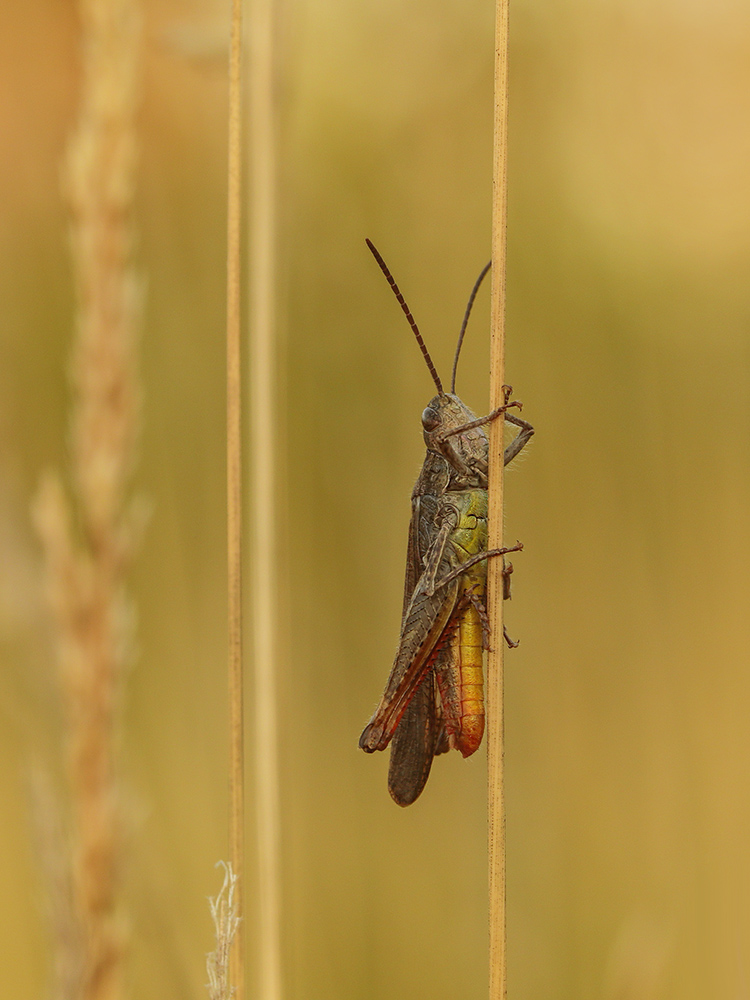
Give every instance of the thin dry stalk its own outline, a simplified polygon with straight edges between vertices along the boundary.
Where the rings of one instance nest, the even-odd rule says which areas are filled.
[[[209,981],[207,985],[210,1000],[229,1000],[236,995],[235,988],[230,985],[230,956],[232,952],[232,945],[241,919],[237,911],[238,898],[238,878],[233,871],[231,863],[218,862],[224,869],[224,878],[221,890],[216,897],[209,900],[212,918],[214,923],[216,940],[216,950],[207,955],[207,970]]]
[[[489,560],[487,604],[492,635],[496,638],[488,657],[487,703],[488,754],[489,916],[489,1000],[504,1000],[507,994],[506,937],[505,809],[504,794],[503,602],[500,559]],[[507,175],[509,0],[496,0],[496,11],[492,244],[491,339],[490,409],[502,405],[505,362]],[[490,432],[489,495],[489,527],[488,548],[503,547],[503,441],[504,419],[492,421]]]
[[[137,434],[138,397],[135,364],[138,299],[131,259],[131,213],[135,156],[136,77],[139,63],[138,20],[133,0],[79,0],[83,61],[79,117],[69,148],[64,180],[72,216],[71,245],[78,300],[72,374],[75,399],[71,422],[71,482],[74,501],[69,500],[57,475],[46,476],[34,510],[46,557],[48,586],[56,624],[60,670],[67,722],[67,758],[72,804],[72,870],[73,908],[84,946],[81,1000],[118,1000],[123,994],[122,977],[125,940],[119,895],[120,881],[121,823],[114,746],[119,688],[128,645],[128,616],[123,584],[132,546],[132,519],[126,503]]]
[[[277,637],[276,529],[275,410],[274,390],[277,377],[275,351],[276,221],[276,155],[274,83],[274,0],[251,0],[249,61],[250,181],[249,203],[250,225],[250,383],[251,417],[250,443],[252,495],[252,605],[255,694],[255,767],[257,807],[259,946],[259,1000],[280,1000],[282,995],[280,921],[280,824],[276,671],[278,666]]]
[[[242,564],[241,363],[241,124],[242,1],[232,0],[230,51],[229,98],[227,289],[227,482],[228,570],[228,651],[230,774],[230,853],[233,870],[231,891],[238,920],[242,913],[242,890],[244,867],[244,742],[242,628]],[[232,952],[232,976],[238,1000],[243,1000],[245,992],[245,957],[241,934]]]
[[[31,774],[31,803],[36,839],[36,851],[43,880],[48,921],[55,944],[52,1000],[80,1000],[85,950],[74,908],[70,860],[70,847],[60,805],[52,789],[48,774],[37,767]]]

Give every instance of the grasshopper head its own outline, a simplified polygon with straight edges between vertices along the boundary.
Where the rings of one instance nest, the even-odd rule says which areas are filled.
[[[477,416],[454,394],[440,393],[432,399],[422,414],[423,436],[428,449],[444,457],[451,467],[451,480],[452,488],[459,486],[476,486],[486,488],[487,482],[488,440],[483,428],[477,427],[449,436],[445,433],[474,421]]]

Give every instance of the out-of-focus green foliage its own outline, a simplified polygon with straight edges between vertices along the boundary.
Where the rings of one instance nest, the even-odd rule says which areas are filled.
[[[510,992],[514,1000],[729,1000],[747,993],[750,928],[750,283],[750,14],[743,4],[599,0],[547,3],[517,0],[512,15],[508,376],[538,432],[526,458],[507,476],[507,535],[524,540],[507,619],[522,646],[507,656],[507,789]],[[292,0],[281,10],[280,141],[281,493],[281,702],[285,965],[289,1000],[482,997],[486,989],[484,757],[439,759],[423,799],[405,812],[392,805],[385,788],[386,758],[361,755],[356,740],[384,684],[397,637],[410,491],[422,451],[419,416],[433,389],[407,326],[363,243],[367,235],[380,247],[412,307],[440,371],[447,375],[466,296],[489,254],[493,17],[490,3]],[[125,689],[122,749],[130,822],[126,883],[132,933],[132,997],[201,997],[212,933],[205,899],[220,883],[212,864],[225,854],[224,346],[225,68],[221,48],[225,6],[205,0],[146,4],[138,255],[147,290],[142,340],[143,432],[137,486],[153,510],[132,582],[139,650]],[[61,772],[52,644],[29,508],[42,469],[66,461],[67,358],[74,311],[58,170],[77,95],[73,5],[35,0],[0,13],[3,225],[0,229],[0,648],[4,722],[0,739],[2,996],[40,996],[48,973],[43,888],[26,806],[29,765]],[[471,325],[457,388],[478,412],[487,408],[487,292]],[[252,883],[246,923],[252,965]]]

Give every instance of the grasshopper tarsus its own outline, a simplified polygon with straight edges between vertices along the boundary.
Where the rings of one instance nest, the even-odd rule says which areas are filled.
[[[512,595],[511,592],[511,576],[514,570],[512,562],[505,563],[505,560],[504,563],[501,575],[503,580],[503,600],[510,600]]]
[[[524,547],[523,543],[517,539],[517,542],[512,546],[488,550],[487,552],[480,554],[480,556],[476,557],[477,561],[482,557],[487,558],[499,556],[503,556],[512,552],[519,552],[523,551]],[[510,569],[507,574],[509,576],[513,571],[511,562]],[[506,571],[503,569],[503,575],[506,575]]]
[[[503,630],[504,639],[510,648],[517,648],[520,644],[520,640],[512,640],[509,635],[504,625]]]

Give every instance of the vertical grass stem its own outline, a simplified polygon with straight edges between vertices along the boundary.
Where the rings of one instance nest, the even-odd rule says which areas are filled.
[[[503,590],[501,576],[501,560],[494,559],[488,563],[488,608],[492,639],[488,662],[487,695],[488,755],[489,939],[489,1000],[505,1000],[507,993],[504,759]],[[508,71],[509,0],[496,0],[495,72],[494,83],[494,146],[493,169],[490,410],[502,404],[505,375],[505,318],[506,314]],[[504,421],[501,417],[490,425],[489,502],[489,549],[503,546],[503,441]]]
[[[275,50],[273,0],[250,0],[249,61],[250,184],[249,197],[250,384],[251,418],[250,422],[252,558],[251,588],[255,698],[254,743],[258,869],[258,918],[259,1000],[280,1000],[282,994],[280,920],[280,819],[276,674],[278,662],[276,560],[277,556],[275,443],[276,437],[275,391],[277,376],[275,339],[276,237],[276,153],[274,84]]]
[[[244,864],[244,734],[242,636],[242,522],[241,491],[242,483],[241,452],[241,272],[241,88],[242,0],[232,0],[229,81],[228,210],[227,271],[227,503],[228,533],[228,650],[230,750],[230,848],[231,866],[235,877],[233,902],[238,924],[243,914]],[[231,979],[236,1000],[244,1000],[245,984],[244,935],[240,933],[235,936],[231,951]]]

